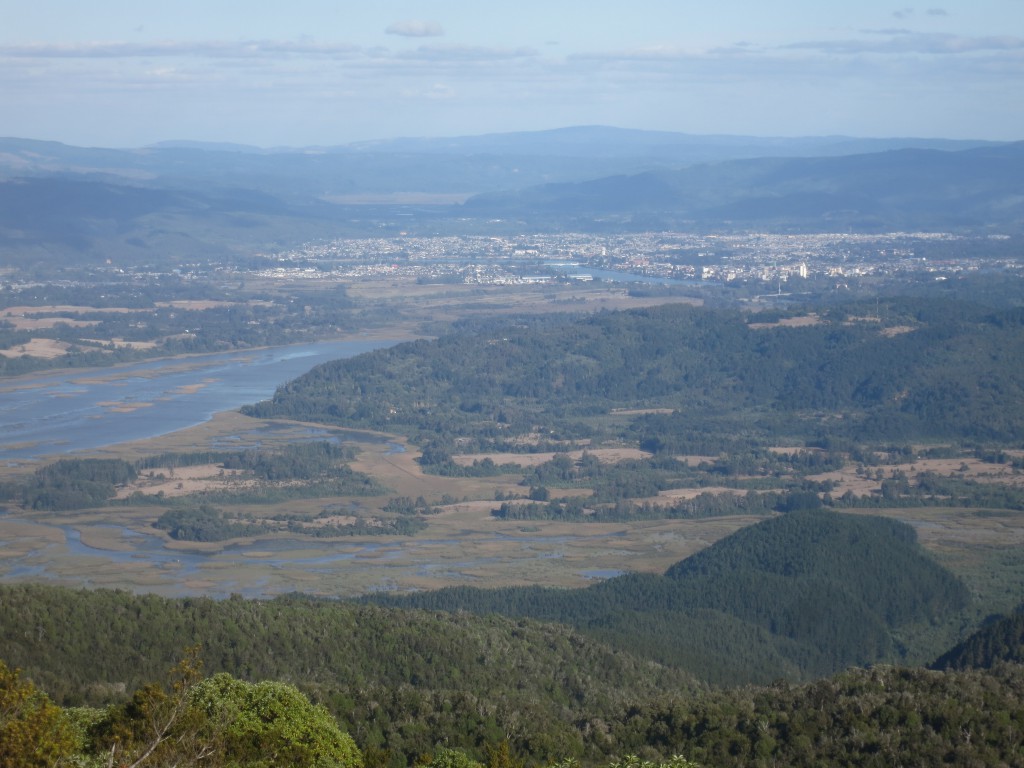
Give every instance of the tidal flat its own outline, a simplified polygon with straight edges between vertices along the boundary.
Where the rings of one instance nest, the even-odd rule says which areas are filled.
[[[302,537],[286,532],[212,542],[176,541],[153,525],[162,508],[149,503],[74,512],[9,511],[0,515],[0,580],[45,582],[91,588],[115,588],[173,596],[241,596],[261,598],[296,592],[347,598],[381,590],[402,592],[461,585],[496,587],[516,584],[579,587],[627,572],[661,573],[674,563],[763,518],[743,514],[694,520],[659,520],[618,523],[501,520],[491,515],[496,493],[522,493],[521,475],[457,478],[422,474],[415,451],[401,436],[292,422],[264,421],[228,411],[198,426],[152,439],[103,448],[95,456],[125,458],[204,449],[274,447],[305,440],[335,440],[351,447],[358,455],[351,465],[389,490],[384,496],[295,499],[272,504],[238,504],[237,513],[267,516],[280,512],[312,517],[325,507],[378,509],[394,496],[458,499],[429,516],[427,528],[412,536],[379,535],[326,538]],[[922,545],[967,580],[972,589],[997,601],[1000,593],[1017,594],[1024,583],[1024,558],[1012,556],[1024,543],[1024,513],[991,514],[955,508],[873,509],[869,512],[903,520],[916,527]]]
[[[351,536],[326,539],[301,538],[285,533],[204,543],[176,541],[152,526],[160,508],[144,504],[75,512],[10,511],[0,516],[0,579],[7,581],[32,580],[87,587],[108,587],[161,594],[265,597],[292,592],[348,597],[378,590],[417,590],[460,584],[486,585],[529,584],[578,587],[603,577],[629,571],[660,572],[678,560],[757,520],[746,515],[695,521],[671,520],[627,524],[501,521],[491,516],[495,491],[522,491],[517,477],[449,478],[422,474],[416,456],[400,436],[326,428],[308,424],[260,421],[229,411],[197,426],[156,438],[108,447],[94,452],[95,456],[129,458],[177,451],[281,445],[303,439],[338,439],[358,452],[352,468],[367,473],[395,495],[459,498],[430,517],[427,529],[414,536]],[[288,500],[274,505],[252,505],[253,511],[311,514],[328,505],[381,505],[386,497]]]

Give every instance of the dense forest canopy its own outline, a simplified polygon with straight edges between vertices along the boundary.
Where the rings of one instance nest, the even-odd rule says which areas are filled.
[[[396,766],[410,764],[445,740],[480,754],[512,733],[537,757],[579,756],[585,749],[576,722],[595,712],[610,718],[630,701],[650,698],[662,691],[693,692],[700,687],[690,675],[613,650],[563,626],[502,618],[403,611],[292,596],[269,601],[164,598],[101,590],[73,590],[36,585],[0,586],[0,656],[63,705],[118,703],[129,692],[160,678],[184,649],[200,641],[199,660],[208,674],[226,672],[247,680],[279,680],[296,684],[315,701],[327,705],[362,747],[390,750]]]
[[[263,603],[240,600],[176,601],[111,592],[83,592],[50,587],[2,587],[2,649],[26,662],[21,672],[0,661],[0,765],[22,768],[60,764],[91,766],[129,763],[149,753],[138,765],[264,766],[267,754],[277,754],[274,765],[398,768],[412,764],[434,768],[607,765],[611,768],[683,768],[713,766],[947,764],[957,766],[1018,764],[1024,757],[1019,736],[1024,725],[1024,668],[1017,664],[944,671],[890,667],[851,670],[809,683],[704,690],[667,670],[591,644],[556,627],[517,621],[352,607],[294,598]],[[190,649],[168,675],[163,671],[184,633],[205,640],[202,650]],[[46,642],[31,642],[26,635],[42,634]],[[60,632],[74,627],[76,642]],[[65,706],[85,699],[94,706]],[[328,640],[322,656],[314,648]]]
[[[1024,392],[1019,365],[1024,356],[1024,315],[1020,309],[992,310],[963,302],[905,299],[807,310],[803,324],[771,322],[733,310],[674,305],[580,318],[547,316],[495,321],[481,329],[465,329],[434,341],[418,341],[321,366],[279,389],[273,399],[245,409],[250,415],[302,419],[404,432],[443,452],[458,437],[500,447],[538,428],[555,439],[592,437],[612,428],[596,419],[620,409],[669,409],[672,414],[639,418],[617,432],[647,446],[680,452],[705,453],[740,439],[845,437],[861,440],[1013,440],[1024,431]]]
[[[1017,664],[1024,662],[1024,605],[1008,616],[989,617],[991,620],[963,641],[938,658],[931,666],[936,669],[955,669],[959,670],[976,668],[987,669],[1009,662]]]
[[[683,668],[716,683],[733,683],[789,677],[809,678],[839,671],[849,666],[903,660],[907,651],[896,638],[903,632],[953,617],[969,603],[967,588],[920,549],[911,527],[881,518],[853,516],[820,510],[791,512],[743,529],[670,568],[664,576],[630,574],[610,579],[583,590],[528,588],[481,589],[458,587],[403,596],[374,595],[366,599],[389,605],[529,617],[568,623],[617,647]]]

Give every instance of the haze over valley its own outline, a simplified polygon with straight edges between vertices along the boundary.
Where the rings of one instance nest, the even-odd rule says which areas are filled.
[[[90,9],[62,1],[12,9],[0,35],[0,565],[0,767],[705,768],[732,766],[1018,765],[1023,763],[1024,451],[1024,135],[1021,6],[1014,0],[897,8],[872,0],[853,7],[732,2],[704,8],[665,1],[471,5],[463,1],[357,6],[298,0],[286,9],[184,0],[172,10],[104,0]]]

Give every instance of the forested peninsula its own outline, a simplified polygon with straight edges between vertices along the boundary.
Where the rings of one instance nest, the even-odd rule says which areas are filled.
[[[244,409],[250,415],[344,424],[407,433],[431,448],[424,463],[440,465],[458,437],[462,449],[477,447],[512,449],[515,438],[533,432],[539,423],[549,437],[570,439],[614,434],[655,450],[708,453],[788,439],[911,440],[1015,440],[1024,431],[1024,411],[1011,406],[1024,401],[1024,384],[1018,375],[1024,342],[1024,310],[937,299],[905,299],[812,307],[754,314],[678,304],[578,318],[559,315],[499,319],[452,332],[435,341],[415,341],[352,359],[324,364],[278,390],[272,400]],[[668,410],[629,422],[628,427],[601,424],[598,418],[619,408]]]

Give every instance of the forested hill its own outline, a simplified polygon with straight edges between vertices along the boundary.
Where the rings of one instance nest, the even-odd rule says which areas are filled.
[[[603,646],[565,627],[497,617],[425,613],[294,597],[267,601],[164,598],[101,590],[72,590],[40,585],[0,585],[0,660],[18,669],[61,704],[102,704],[153,680],[159,680],[185,649],[199,643],[206,674],[225,672],[249,680],[273,679],[297,684],[340,717],[361,746],[388,748],[403,765],[432,750],[437,739],[458,747],[500,742],[513,727],[531,735],[540,754],[545,743],[553,754],[576,754],[583,748],[575,724],[589,716],[610,717],[621,707],[668,691],[687,694],[700,688],[692,677]]]
[[[941,670],[952,669],[990,668],[1001,663],[1024,663],[1024,605],[1012,614],[995,619],[940,657],[933,663],[932,668]]]
[[[405,596],[375,596],[367,599],[389,605],[523,616],[566,622],[605,641],[664,662],[679,665],[715,683],[766,681],[781,677],[810,678],[854,666],[901,659],[906,651],[895,638],[952,617],[968,603],[968,593],[963,584],[923,553],[910,526],[880,518],[819,511],[792,512],[739,531],[669,569],[664,576],[633,574],[614,578],[580,591],[531,588],[479,589],[460,587]]]
[[[906,299],[807,310],[801,323],[777,323],[778,315],[746,315],[736,311],[675,305],[575,319],[549,316],[497,321],[484,328],[467,328],[434,341],[419,341],[320,366],[278,390],[273,399],[245,409],[252,416],[293,418],[404,432],[441,447],[450,447],[456,437],[490,445],[534,431],[538,425],[554,436],[587,436],[593,418],[618,409],[670,409],[674,414],[640,418],[616,437],[643,441],[646,447],[686,453],[718,452],[713,436],[814,439],[825,433],[869,440],[955,439],[1014,439],[1024,432],[1024,378],[1019,375],[1024,354],[1024,309],[994,311],[955,301]]]
[[[310,723],[308,703],[301,695],[274,696],[296,687],[335,714],[360,751],[350,763],[311,761],[307,753],[278,755],[275,765],[349,765],[370,768],[514,768],[518,766],[666,768],[746,766],[1021,765],[1022,761],[1024,666],[1009,663],[990,670],[943,671],[886,667],[853,670],[805,684],[700,691],[667,670],[598,648],[567,631],[523,621],[387,611],[291,598],[267,603],[243,600],[166,600],[123,593],[74,591],[51,587],[1,586],[0,599],[0,764],[11,767],[109,765],[119,742],[149,744],[167,708],[160,705],[186,688],[161,688],[165,667],[182,652],[173,645],[200,642],[206,662],[203,676],[228,667],[238,679],[229,685],[262,693],[242,703],[260,707],[259,729],[232,715],[233,740],[223,743],[209,709],[178,710],[157,764],[193,765],[179,758],[203,751],[247,749],[248,760],[203,759],[202,765],[265,765],[266,743],[297,741],[315,751],[323,728],[290,729],[285,723]],[[219,674],[191,688],[205,705],[232,680]],[[78,701],[115,702],[106,709],[52,707],[44,693],[65,705]],[[25,670],[12,674],[5,662],[13,659]],[[281,682],[249,684],[268,675]],[[330,717],[315,721],[338,731]]]

